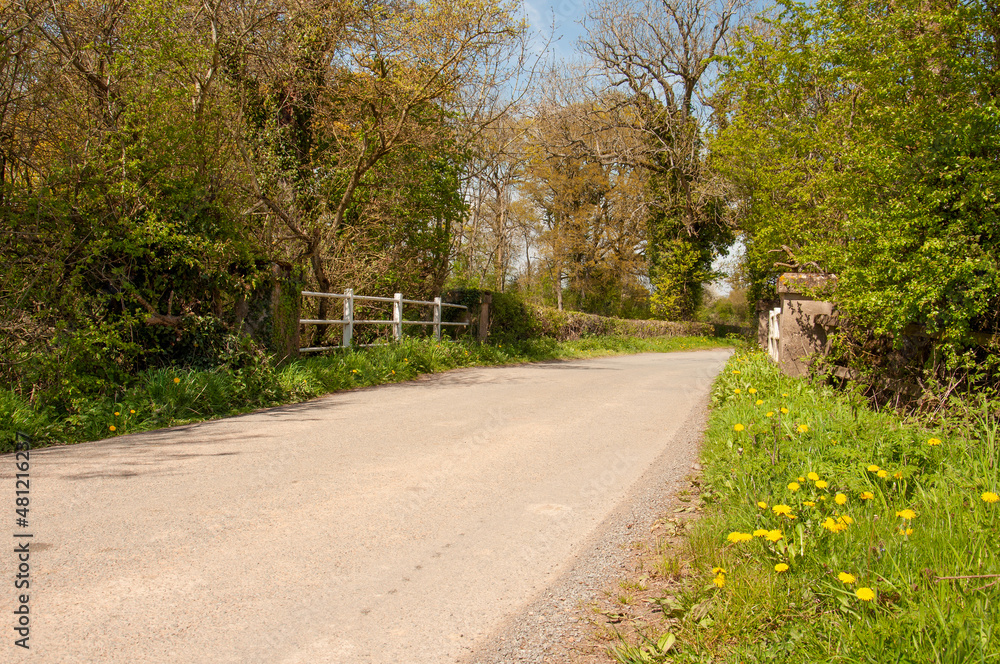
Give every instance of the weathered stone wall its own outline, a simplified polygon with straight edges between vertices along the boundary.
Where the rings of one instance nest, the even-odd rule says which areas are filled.
[[[822,292],[835,286],[836,277],[819,274],[801,274],[787,273],[780,276],[777,287],[781,312],[779,319],[779,365],[786,374],[797,376],[806,374],[810,366],[819,357],[828,353],[830,346],[830,335],[836,324],[836,314],[833,303],[814,297],[813,293]],[[766,349],[767,343],[767,313],[773,305],[762,309],[758,304],[758,339]]]

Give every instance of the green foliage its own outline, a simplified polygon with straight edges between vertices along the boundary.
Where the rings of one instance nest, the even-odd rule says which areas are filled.
[[[752,299],[772,296],[777,275],[792,266],[838,274],[835,302],[853,323],[853,334],[881,336],[903,344],[901,332],[910,324],[924,326],[946,352],[959,355],[974,342],[974,333],[995,330],[1000,316],[1000,112],[996,102],[1000,88],[1000,18],[991,3],[928,1],[858,3],[845,0],[821,0],[815,3],[782,2],[776,15],[759,31],[746,33],[726,62],[723,129],[712,146],[713,160],[740,188],[745,207],[742,227]]]
[[[490,340],[498,342],[521,342],[541,338],[569,341],[591,336],[614,336],[648,338],[660,336],[711,335],[714,331],[709,324],[690,322],[670,322],[654,320],[633,320],[601,316],[582,312],[560,311],[554,308],[527,303],[516,293],[491,293],[492,300],[490,318]],[[476,310],[485,292],[472,289],[451,291],[452,300]]]
[[[702,302],[704,285],[717,275],[710,267],[714,256],[711,246],[684,239],[676,239],[663,242],[657,249],[657,260],[655,265],[651,264],[650,277],[654,289],[650,299],[652,313],[657,317],[668,320],[690,320]]]
[[[983,662],[1000,658],[997,601],[1000,597],[1000,559],[996,545],[1000,503],[988,502],[1000,489],[1000,413],[997,402],[970,403],[963,417],[936,431],[868,408],[860,396],[786,377],[759,351],[735,354],[714,385],[704,458],[703,498],[710,509],[690,537],[692,577],[684,603],[710,601],[710,626],[685,618],[676,630],[683,661],[828,661]],[[715,585],[713,568],[723,568],[721,589]],[[782,534],[772,542],[761,534],[772,531]],[[873,590],[873,598],[866,602],[863,587]]]
[[[552,338],[562,341],[578,339],[590,336],[623,336],[645,338],[662,336],[711,335],[713,331],[712,326],[695,322],[673,322],[654,320],[630,320],[599,316],[585,313],[562,311],[549,307],[538,307],[530,304],[529,309],[534,319],[534,327],[538,335]]]

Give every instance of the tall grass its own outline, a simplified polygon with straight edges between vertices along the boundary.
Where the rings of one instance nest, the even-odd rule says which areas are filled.
[[[180,368],[146,371],[110,395],[74,400],[72,412],[60,412],[44,403],[30,403],[9,389],[0,389],[0,452],[13,450],[15,432],[21,431],[32,437],[35,445],[87,441],[248,412],[256,409],[302,401],[340,390],[410,380],[421,374],[441,372],[460,367],[503,365],[545,360],[579,358],[621,353],[660,352],[729,346],[727,341],[702,337],[667,337],[644,339],[621,337],[596,337],[567,342],[542,339],[516,343],[486,344],[408,339],[397,344],[308,357],[277,367],[265,361],[238,370],[228,369],[199,370]]]
[[[678,637],[672,651],[641,659],[618,648],[619,661],[854,662],[1000,662],[1000,501],[1000,447],[998,441],[999,404],[982,400],[968,403],[966,416],[930,429],[890,413],[871,412],[861,398],[783,376],[763,353],[736,353],[712,390],[713,409],[704,450],[703,498],[710,508],[689,539],[689,582],[684,600],[687,614],[662,626]]]

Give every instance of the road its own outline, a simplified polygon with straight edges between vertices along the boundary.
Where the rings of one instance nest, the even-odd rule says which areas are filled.
[[[2,661],[89,663],[184,662],[294,664],[360,663],[431,664],[457,661],[546,588],[572,560],[581,546],[653,463],[668,458],[691,413],[703,406],[709,386],[730,352],[699,351],[455,371],[405,383],[334,394],[313,401],[217,421],[72,446],[35,450],[31,458],[30,651],[13,646],[15,553],[1,555]],[[0,455],[0,484],[13,512],[14,455]]]

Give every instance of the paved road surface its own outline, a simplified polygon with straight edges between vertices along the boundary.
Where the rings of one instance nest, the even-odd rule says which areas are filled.
[[[670,454],[673,441],[727,358],[728,350],[619,357],[503,368],[461,370],[402,384],[336,394],[309,402],[219,421],[31,453],[31,651],[13,647],[14,557],[10,544],[1,558],[0,661],[63,662],[70,664],[145,662],[307,664],[361,663],[430,664],[458,661],[501,623],[527,605],[572,560],[576,550],[654,461]],[[0,493],[11,511],[3,539],[13,542],[13,455],[0,456]]]

